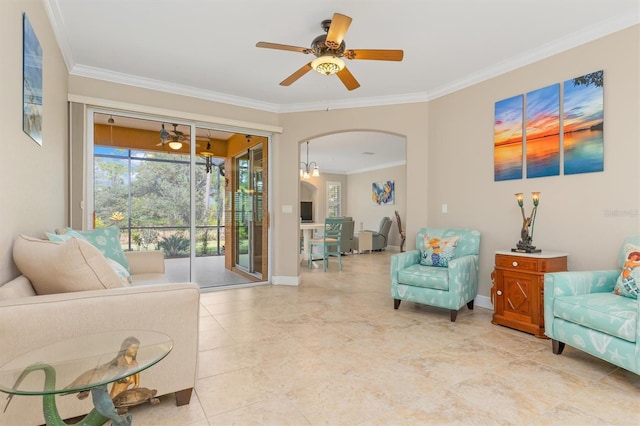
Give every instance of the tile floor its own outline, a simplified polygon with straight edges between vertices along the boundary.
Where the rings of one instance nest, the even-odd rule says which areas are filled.
[[[299,287],[281,286],[264,286],[203,293],[201,300],[200,351],[198,381],[189,406],[176,407],[173,396],[162,396],[160,404],[132,408],[135,425],[380,425],[469,424],[530,425],[547,424],[570,425],[640,425],[640,377],[567,346],[562,356],[552,355],[550,342],[514,330],[490,324],[492,311],[478,307],[470,312],[465,306],[452,324],[447,311],[404,302],[396,312],[389,294],[388,263],[390,252],[347,256],[341,273],[331,261],[330,272],[302,269],[302,283]]]

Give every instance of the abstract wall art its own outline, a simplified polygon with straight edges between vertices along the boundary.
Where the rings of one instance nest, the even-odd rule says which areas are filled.
[[[379,205],[389,205],[394,204],[395,190],[395,185],[393,180],[390,180],[382,182],[372,182],[372,200],[374,204]]]

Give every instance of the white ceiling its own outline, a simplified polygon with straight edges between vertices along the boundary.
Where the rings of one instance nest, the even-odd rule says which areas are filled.
[[[274,112],[306,111],[425,101],[433,99],[640,22],[640,0],[243,0],[44,0],[70,74],[101,79]],[[403,62],[347,60],[347,66],[362,87],[348,92],[337,77],[310,72],[287,88],[278,83],[311,60],[314,56],[293,52],[258,48],[254,45],[260,41],[308,47],[313,39],[322,33],[321,20],[330,19],[335,11],[354,18],[345,37],[347,49],[404,49]],[[347,154],[345,142],[338,142],[350,164],[362,151],[362,146]],[[395,151],[383,143],[377,150],[393,163]],[[370,134],[361,138],[369,141],[378,140]],[[322,169],[330,169],[316,158]],[[356,135],[345,135],[352,141]]]

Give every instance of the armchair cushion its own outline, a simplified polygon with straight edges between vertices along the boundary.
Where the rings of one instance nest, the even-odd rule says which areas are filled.
[[[611,293],[600,293],[594,298],[592,294],[557,297],[553,306],[553,315],[573,323],[633,342],[636,341],[635,325],[638,313],[636,301],[629,298],[623,298]]]
[[[432,237],[424,233],[423,240],[423,245],[421,249],[421,264],[426,266],[447,267],[450,260],[454,258],[456,254],[456,249],[459,237],[444,238]]]
[[[619,277],[618,278],[614,287],[614,294],[636,299],[638,295],[639,290],[638,286],[640,282],[640,254],[640,247],[633,244],[628,243],[624,245],[624,259],[623,268]]]
[[[424,266],[420,264],[414,264],[398,271],[398,281],[404,284],[417,287],[437,289],[445,291],[449,289],[449,272],[446,268],[430,266]]]

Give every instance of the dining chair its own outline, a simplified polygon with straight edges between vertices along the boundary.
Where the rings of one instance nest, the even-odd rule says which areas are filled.
[[[323,271],[327,271],[329,257],[337,257],[338,259],[339,270],[342,270],[341,255],[341,236],[342,232],[343,218],[325,218],[325,228],[322,237],[309,239],[309,268],[312,268],[314,260],[323,260]],[[314,248],[316,248],[315,254],[314,252]]]

